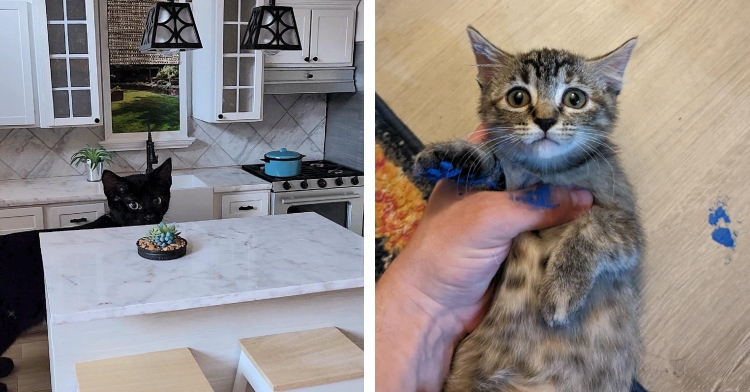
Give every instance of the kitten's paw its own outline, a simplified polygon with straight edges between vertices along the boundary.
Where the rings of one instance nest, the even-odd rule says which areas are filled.
[[[552,327],[566,325],[569,323],[572,314],[582,307],[585,297],[586,291],[575,285],[575,279],[567,280],[569,279],[561,278],[556,274],[551,274],[548,272],[542,281],[539,294],[541,315],[547,324]]]
[[[467,142],[458,141],[449,143],[439,143],[428,146],[416,157],[413,171],[414,175],[424,178],[431,182],[436,182],[441,179],[448,178],[459,184],[466,185],[473,189],[498,189],[499,185],[494,177],[499,170],[494,156]]]
[[[14,368],[14,364],[12,360],[12,359],[5,357],[0,357],[0,378],[2,378],[6,377],[11,374]],[[0,392],[3,390],[0,387]]]

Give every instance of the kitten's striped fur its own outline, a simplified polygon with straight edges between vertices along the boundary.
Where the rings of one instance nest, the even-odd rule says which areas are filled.
[[[484,320],[457,348],[444,391],[522,391],[529,387],[548,386],[559,392],[602,391],[627,392],[636,373],[639,355],[638,303],[638,267],[644,244],[632,189],[623,172],[609,135],[616,119],[616,99],[621,90],[623,71],[636,40],[631,40],[610,54],[590,60],[565,51],[543,49],[513,56],[495,47],[473,29],[468,29],[479,67],[479,82],[482,90],[479,113],[484,123],[490,127],[489,141],[477,147],[461,141],[431,145],[418,156],[414,171],[420,173],[446,160],[461,168],[461,175],[476,174],[485,175],[496,183],[504,179],[508,191],[539,184],[583,187],[591,191],[595,199],[592,209],[572,222],[561,227],[522,234],[515,239],[511,252],[500,271],[494,300]],[[573,110],[561,104],[560,96],[573,86],[587,93],[588,102],[581,110]],[[513,108],[507,100],[508,91],[519,86],[528,90],[532,100],[526,108]],[[535,125],[540,118],[553,119],[555,124],[546,132]],[[545,145],[530,140],[541,135],[553,139]],[[501,164],[502,172],[496,170],[495,160]]]

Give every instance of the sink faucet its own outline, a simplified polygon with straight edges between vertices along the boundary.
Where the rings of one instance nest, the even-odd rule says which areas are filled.
[[[152,165],[158,163],[158,155],[155,154],[155,149],[151,134],[150,125],[147,125],[148,137],[146,143],[146,149],[147,159],[146,161],[147,165],[146,170],[146,174],[150,173],[153,169]]]

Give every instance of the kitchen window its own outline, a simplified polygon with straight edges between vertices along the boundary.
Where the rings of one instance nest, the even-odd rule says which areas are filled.
[[[149,9],[156,1],[152,0],[97,0],[99,41],[101,65],[103,115],[105,130],[105,139],[101,144],[111,151],[130,150],[140,150],[144,148],[147,128],[152,129],[153,139],[157,148],[180,148],[189,146],[194,139],[187,136],[187,122],[190,101],[188,53],[182,52],[161,54],[152,52],[144,53],[139,52],[145,17]]]

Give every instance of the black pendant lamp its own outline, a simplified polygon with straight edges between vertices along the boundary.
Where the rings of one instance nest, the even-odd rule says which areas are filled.
[[[171,0],[167,2],[158,2],[151,7],[146,18],[140,51],[179,51],[200,49],[202,46],[190,5],[186,3],[178,3]]]
[[[273,55],[283,50],[289,51],[298,50],[302,50],[294,16],[292,7],[276,6],[274,0],[270,0],[270,4],[262,6],[255,7],[252,12],[247,28],[243,36],[241,44],[241,49],[262,50],[267,54]]]

